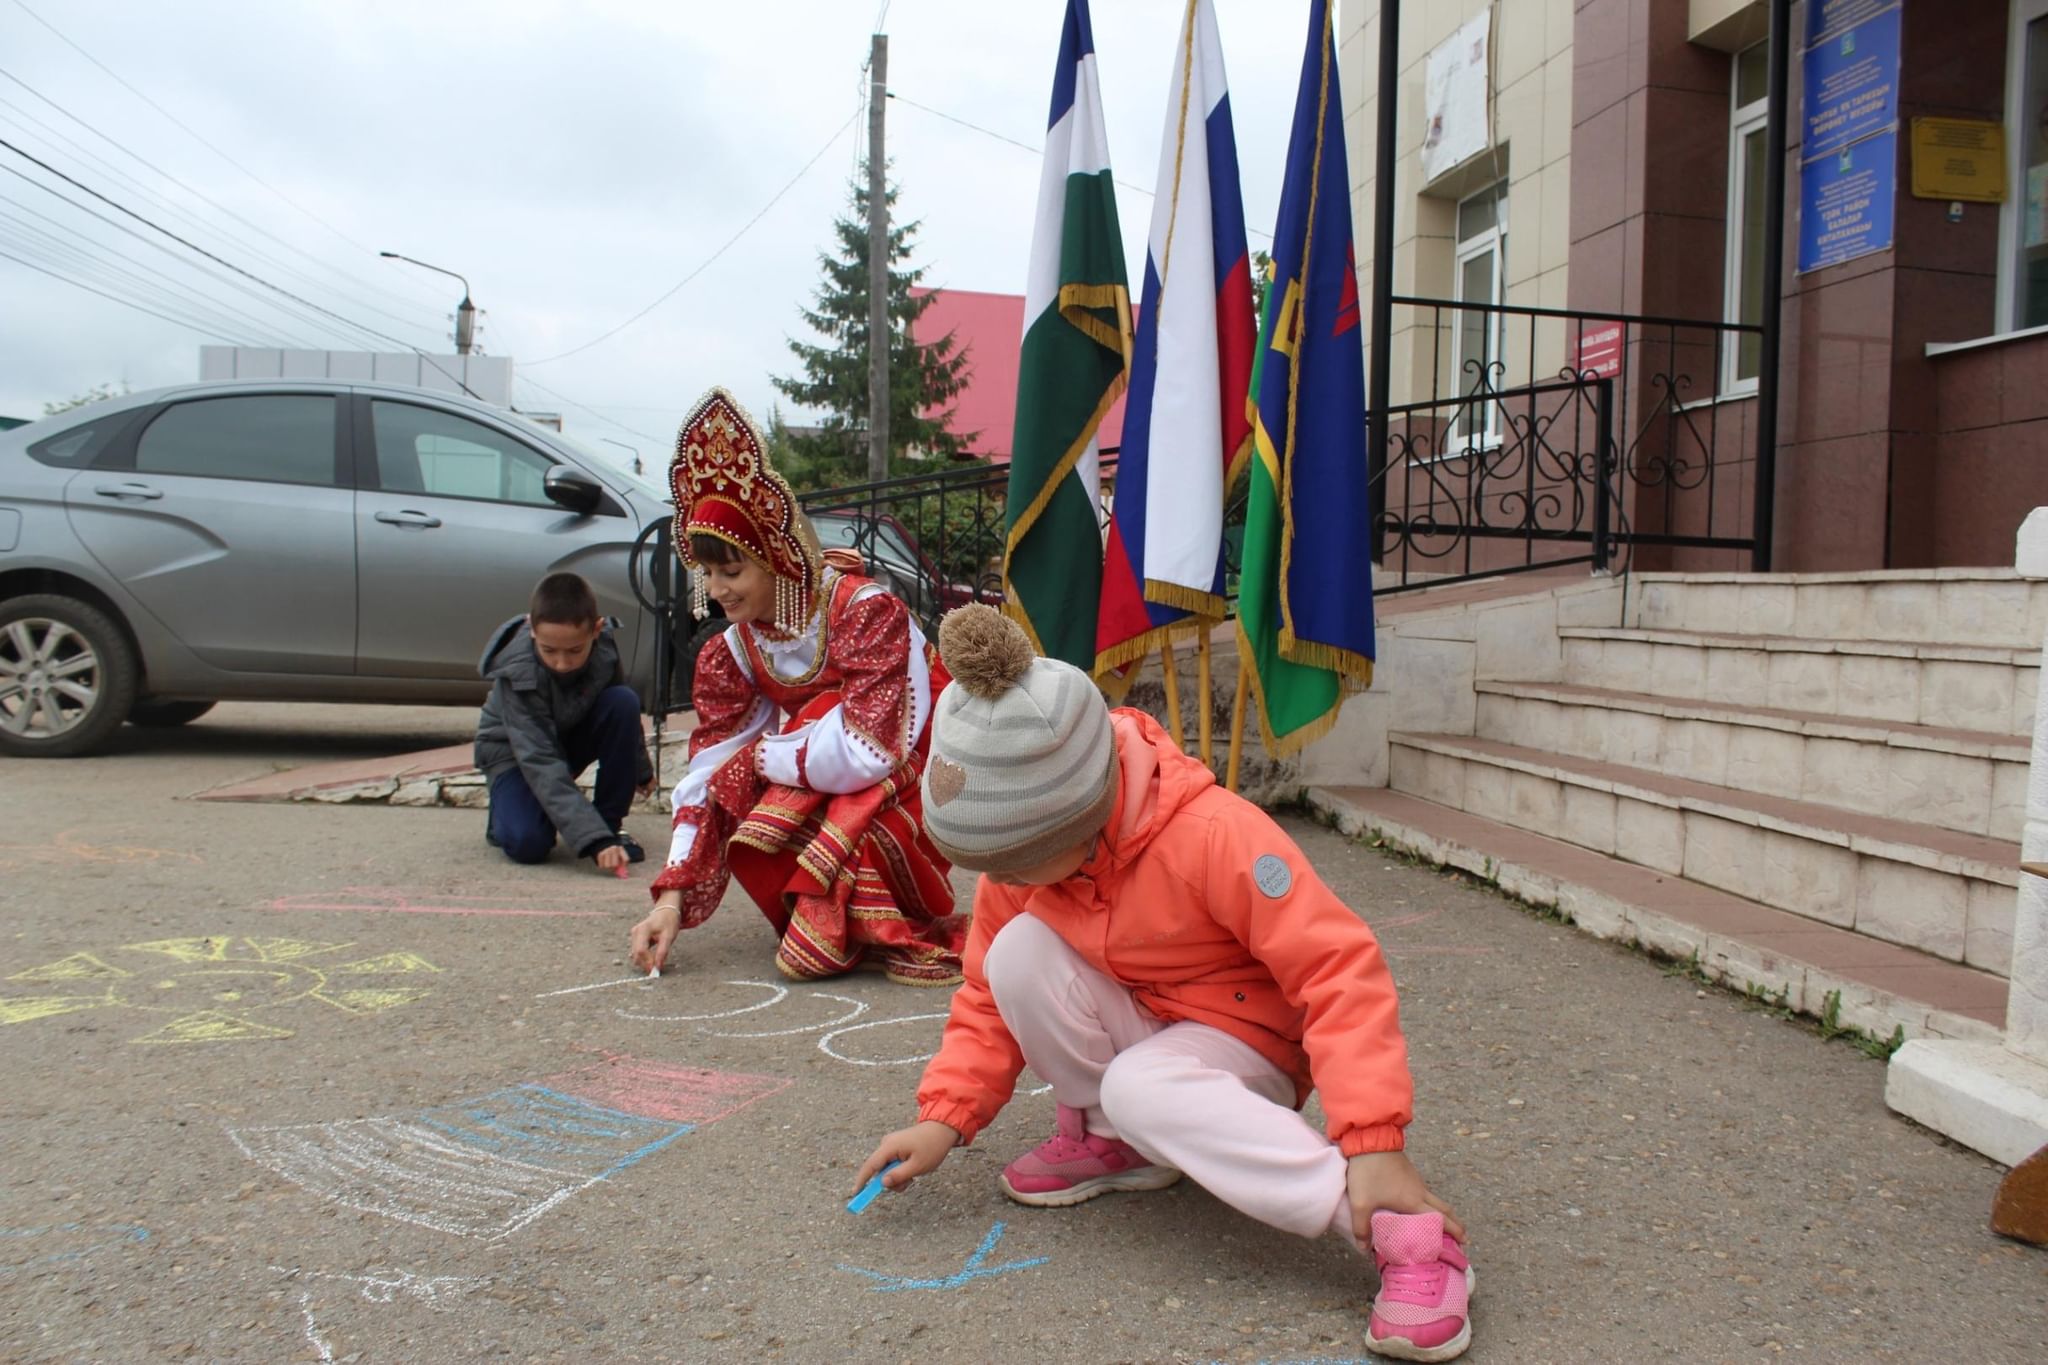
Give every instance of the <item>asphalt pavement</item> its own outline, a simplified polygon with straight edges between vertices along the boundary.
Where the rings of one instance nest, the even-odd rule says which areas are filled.
[[[480,816],[452,809],[206,803],[193,794],[273,769],[460,743],[473,715],[455,710],[227,704],[183,731],[128,731],[98,759],[0,764],[0,1361],[1360,1361],[1371,1268],[1335,1241],[1304,1242],[1247,1220],[1190,1185],[1048,1211],[1009,1205],[994,1182],[1001,1164],[1051,1130],[1051,1096],[1028,1094],[931,1179],[848,1214],[853,1171],[881,1134],[904,1123],[947,996],[866,976],[805,986],[780,981],[761,916],[735,895],[656,982],[637,979],[623,953],[651,868],[620,882],[567,859],[520,869],[483,844]],[[1409,1150],[1469,1225],[1478,1285],[1470,1361],[2043,1360],[2048,1352],[2048,1254],[1996,1238],[1986,1221],[2001,1169],[1887,1112],[1883,1065],[1857,1049],[1448,877],[1289,818],[1322,875],[1380,932],[1399,980],[1419,1097]],[[633,817],[651,850],[666,845],[661,817]]]

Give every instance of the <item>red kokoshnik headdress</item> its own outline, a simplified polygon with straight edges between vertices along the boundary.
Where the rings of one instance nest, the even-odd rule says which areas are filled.
[[[702,575],[690,548],[691,535],[710,535],[728,543],[772,572],[777,580],[776,625],[790,631],[802,627],[811,616],[821,572],[820,551],[804,532],[793,490],[768,464],[764,440],[754,422],[728,391],[715,386],[701,398],[681,426],[669,476],[676,510],[674,545],[685,563]]]

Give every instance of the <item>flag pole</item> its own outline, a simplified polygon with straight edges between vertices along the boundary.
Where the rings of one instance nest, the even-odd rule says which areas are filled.
[[[1177,667],[1171,632],[1161,635],[1159,655],[1163,671],[1168,727],[1177,749],[1185,750]]]
[[[1240,654],[1234,702],[1231,714],[1226,777],[1225,788],[1234,794],[1238,791],[1239,783],[1244,711],[1248,702],[1250,661]]]
[[[1212,720],[1213,706],[1211,664],[1211,638],[1214,628],[1205,621],[1198,635],[1197,650],[1198,676],[1197,688],[1199,753],[1203,765],[1213,768]]]

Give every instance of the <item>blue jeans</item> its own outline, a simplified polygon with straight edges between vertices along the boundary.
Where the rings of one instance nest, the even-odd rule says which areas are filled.
[[[637,787],[638,765],[644,742],[638,695],[627,685],[616,684],[603,691],[582,723],[559,734],[558,740],[573,779],[595,762],[598,769],[591,802],[610,829],[617,831],[630,808]],[[491,839],[515,862],[532,865],[545,861],[557,840],[557,830],[519,768],[511,768],[491,779],[488,824]]]

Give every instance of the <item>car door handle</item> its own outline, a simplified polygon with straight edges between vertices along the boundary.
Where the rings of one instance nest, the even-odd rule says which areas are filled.
[[[375,514],[375,519],[382,523],[398,526],[424,528],[436,528],[441,526],[442,522],[439,518],[413,510],[393,511],[381,511]]]
[[[103,497],[144,501],[161,499],[164,495],[161,490],[146,484],[131,481],[122,483],[98,485],[95,489],[96,494]]]

